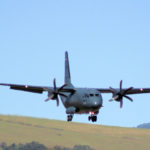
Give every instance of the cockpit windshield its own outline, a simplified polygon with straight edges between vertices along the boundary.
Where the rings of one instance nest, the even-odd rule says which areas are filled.
[[[98,92],[97,94],[91,93],[89,94],[84,94],[83,96],[84,98],[95,97],[99,97],[99,96]]]
[[[89,94],[90,97],[96,96],[97,97],[100,95],[98,94]]]

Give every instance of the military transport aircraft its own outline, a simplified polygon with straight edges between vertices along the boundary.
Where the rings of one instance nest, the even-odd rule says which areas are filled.
[[[102,88],[75,88],[71,82],[70,70],[69,65],[68,52],[65,52],[65,83],[61,87],[57,87],[56,85],[56,81],[54,78],[53,83],[53,87],[40,86],[24,85],[0,83],[0,85],[5,86],[9,86],[10,88],[11,89],[37,93],[43,93],[44,91],[48,92],[48,98],[44,101],[46,102],[50,100],[56,100],[56,103],[58,107],[59,105],[59,96],[63,104],[66,109],[67,119],[67,121],[72,121],[74,113],[75,114],[89,114],[88,120],[94,122],[96,122],[99,111],[103,105],[103,100],[101,94],[102,93],[112,93],[112,99],[108,100],[111,102],[112,101],[116,101],[120,103],[120,108],[122,108],[123,104],[123,98],[125,98],[131,101],[132,103],[133,99],[127,95],[133,94],[150,93],[150,88],[135,88],[131,87],[127,88],[122,88],[122,79],[120,82],[119,88],[115,89],[115,88],[110,87],[106,89]]]

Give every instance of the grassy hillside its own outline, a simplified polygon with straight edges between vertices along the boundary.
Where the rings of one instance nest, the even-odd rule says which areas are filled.
[[[5,142],[9,144],[16,143],[24,143],[34,141],[36,141],[47,146],[48,147],[52,147],[56,145],[59,145],[67,147],[71,147],[77,144],[84,145],[88,145],[93,148],[97,150],[150,150],[150,130],[146,130],[133,128],[131,128],[109,127],[97,125],[84,124],[74,123],[59,121],[43,119],[39,119],[26,117],[10,116],[6,116],[0,115],[0,142]]]

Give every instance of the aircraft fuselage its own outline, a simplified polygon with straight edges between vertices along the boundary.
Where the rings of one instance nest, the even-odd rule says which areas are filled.
[[[93,89],[87,88],[75,88],[76,93],[72,94],[65,93],[69,95],[68,96],[67,98],[62,96],[61,97],[62,102],[66,109],[66,113],[69,114],[88,114],[93,113],[93,115],[97,115],[99,111],[99,110],[102,106],[103,101],[102,98],[102,97],[99,91]]]

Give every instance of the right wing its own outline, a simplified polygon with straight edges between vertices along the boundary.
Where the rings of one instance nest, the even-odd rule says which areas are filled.
[[[53,87],[39,86],[26,85],[12,84],[0,83],[0,85],[5,86],[7,86],[11,88],[9,89],[18,90],[29,92],[37,93],[41,94],[45,91],[50,92],[54,91],[54,88]],[[66,89],[68,88],[64,88],[59,92],[67,92],[72,93],[76,91],[73,89],[68,89],[70,88]]]
[[[26,85],[12,84],[10,84],[0,83],[0,85],[4,86],[8,86],[11,88],[9,89],[20,90],[28,92],[39,93],[40,93],[40,94],[44,92],[42,91],[47,91],[48,89],[52,89],[52,88],[40,86],[36,86]]]

